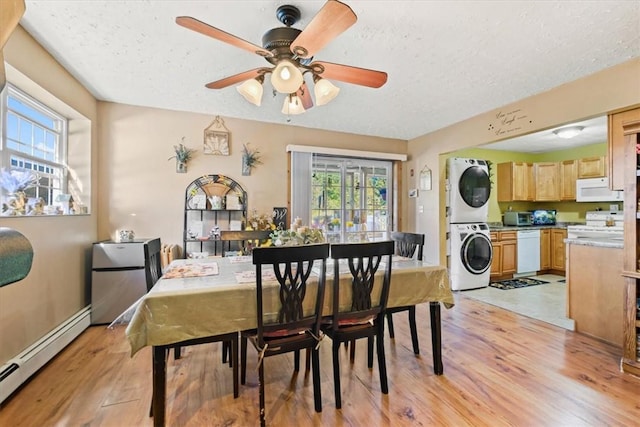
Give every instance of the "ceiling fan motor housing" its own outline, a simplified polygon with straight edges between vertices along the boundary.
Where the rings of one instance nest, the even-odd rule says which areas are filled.
[[[290,49],[291,44],[302,31],[298,29],[290,27],[278,27],[267,31],[262,38],[262,42],[263,48],[272,52],[275,56],[265,58],[266,60],[275,65],[282,59],[290,59],[297,63],[305,64],[305,65],[311,62],[312,58],[297,58],[293,60],[294,54]]]

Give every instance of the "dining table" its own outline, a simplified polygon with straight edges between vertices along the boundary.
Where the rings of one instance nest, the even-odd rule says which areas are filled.
[[[155,426],[164,426],[166,390],[166,347],[185,341],[251,329],[257,326],[255,267],[250,256],[195,259],[176,259],[167,266],[162,277],[131,309],[132,313],[126,329],[126,336],[130,344],[132,356],[147,345],[153,347],[153,413]],[[441,345],[440,304],[450,309],[455,304],[446,267],[418,260],[393,256],[392,261],[392,274],[387,307],[400,307],[429,303],[433,352],[434,372],[440,376],[443,372]],[[263,309],[266,320],[276,316],[280,306],[279,297],[279,286],[271,270],[263,270]],[[330,315],[333,289],[332,262],[330,258],[327,262],[327,276],[323,309],[323,315]],[[350,302],[350,286],[340,286],[340,301]],[[375,280],[373,298],[379,298],[381,280]],[[318,281],[312,279],[308,286],[312,286]],[[350,280],[346,274],[339,280]],[[320,270],[314,267],[315,274]]]

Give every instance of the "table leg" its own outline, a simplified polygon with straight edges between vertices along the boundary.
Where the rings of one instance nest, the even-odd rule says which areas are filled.
[[[152,349],[153,375],[152,408],[154,423],[154,427],[164,427],[165,423],[166,382],[166,349],[163,347],[158,347],[154,346]]]
[[[437,375],[443,375],[443,368],[441,344],[441,321],[440,306],[439,302],[430,302],[430,314],[432,338],[432,347],[433,357],[434,373]]]

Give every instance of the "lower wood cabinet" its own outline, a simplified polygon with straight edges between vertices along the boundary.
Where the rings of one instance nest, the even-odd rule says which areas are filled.
[[[568,246],[567,296],[568,317],[575,321],[575,330],[604,340],[618,347],[623,347],[623,307],[625,299],[625,282],[622,276],[623,266],[623,249],[580,245],[571,242]]]
[[[540,270],[549,270],[551,267],[551,239],[550,237],[551,233],[550,229],[542,229],[540,232]]]
[[[491,267],[491,278],[494,279],[506,277],[511,277],[516,272],[517,264],[517,235],[516,231],[501,231],[490,233],[493,251],[493,255]]]
[[[566,249],[564,241],[567,236],[567,229],[551,229],[550,233],[551,243],[550,247],[551,269],[560,272],[565,272],[566,268]]]

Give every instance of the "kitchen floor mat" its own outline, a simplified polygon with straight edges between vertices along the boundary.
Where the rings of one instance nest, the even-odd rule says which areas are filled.
[[[506,290],[519,288],[537,285],[549,283],[549,282],[537,279],[523,278],[519,278],[517,279],[511,279],[493,282],[490,283],[489,286],[499,289]]]

